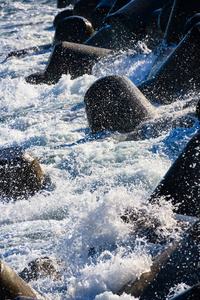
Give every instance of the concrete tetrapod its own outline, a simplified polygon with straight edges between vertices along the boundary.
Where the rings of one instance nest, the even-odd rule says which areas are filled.
[[[109,49],[100,48],[74,43],[64,42],[58,44],[54,47],[53,51],[50,57],[46,68],[44,72],[35,73],[26,77],[26,82],[33,84],[54,84],[58,82],[63,74],[70,74],[72,79],[74,79],[85,74],[91,74],[92,69],[95,63],[101,58],[111,52]]]
[[[0,300],[12,299],[17,297],[18,296],[23,296],[32,297],[37,299],[41,299],[41,296],[35,291],[23,280],[3,261],[0,258]]]
[[[113,32],[114,40],[118,40],[118,44],[121,44],[121,48],[128,48],[132,46],[135,42],[140,40],[145,37],[146,33],[145,32],[145,27],[152,13],[157,9],[161,8],[169,0],[147,0],[149,1],[143,0],[133,0],[114,13],[110,14],[104,19],[104,23],[111,26],[112,32]]]
[[[0,150],[0,197],[6,197],[19,198],[28,196],[33,195],[42,188],[44,187],[45,183],[45,175],[36,157],[29,154],[24,148],[20,147],[13,147]]]
[[[95,32],[92,26],[92,25],[86,18],[78,16],[69,16],[60,21],[55,31],[54,44],[59,42],[66,41],[76,43],[83,43],[92,36]]]
[[[145,96],[149,99],[157,103],[162,104],[168,104],[173,102],[176,98],[174,97],[184,92],[185,93],[191,90],[198,89],[200,88],[200,65],[199,61],[200,55],[200,23],[197,23],[188,33],[185,37],[174,50],[160,67],[153,75],[152,77],[145,81],[139,84],[138,87]]]
[[[95,33],[92,37],[87,40],[84,44],[98,47],[116,50],[120,50],[124,48],[128,48],[134,45],[136,41],[132,41],[133,36],[131,32],[130,32],[128,28],[120,27],[119,26],[118,31],[114,30],[113,31],[113,26],[109,25],[105,25],[107,23],[105,18],[102,23],[104,26]],[[151,43],[152,44],[148,43],[148,47],[153,48],[160,42],[163,36],[163,33],[160,28],[158,22],[158,20],[160,16],[160,9],[158,9],[153,12],[149,17],[145,24],[144,29],[144,35],[146,35],[151,39]],[[123,31],[124,29],[124,34],[122,33]],[[108,15],[108,19],[109,21],[109,17]],[[127,41],[126,39],[127,36]]]
[[[155,202],[159,201],[160,197],[164,197],[167,201],[171,201],[174,206],[175,206],[174,211],[179,214],[197,217],[200,217],[200,197],[199,199],[200,191],[200,132],[192,138],[186,146],[183,151],[172,165],[150,198],[150,202]]]
[[[164,33],[162,30],[165,30],[168,20],[170,7],[166,6],[166,8],[161,10],[162,9],[156,9],[149,15],[147,19],[145,17],[142,25],[138,21],[138,26],[142,26],[142,29],[136,29],[134,34],[130,29],[128,25],[126,26],[114,22],[112,25],[112,14],[101,20],[101,28],[87,41],[84,44],[95,46],[103,48],[107,48],[115,50],[119,50],[129,48],[135,45],[135,42],[142,38],[146,36],[151,39],[146,40],[147,44],[149,48],[154,49],[157,44],[160,43],[163,37]],[[99,4],[93,13],[93,17],[97,9],[102,2],[101,0]],[[162,25],[162,29],[161,28],[161,23]],[[138,7],[136,9],[140,9]]]
[[[113,75],[99,79],[89,88],[85,95],[84,100],[89,125],[90,133],[95,134],[103,130],[112,130],[122,132],[129,132],[135,129],[140,123],[155,117],[158,116],[157,111],[131,81],[131,80],[126,77],[117,75]]]
[[[199,244],[200,236],[200,221],[198,220],[184,235],[183,239],[179,242],[175,242],[155,258],[149,271],[145,272],[133,283],[129,283],[122,288],[118,293],[119,294],[125,293],[130,294],[135,297],[140,297],[140,300],[161,300],[166,299],[171,287],[174,287],[180,283],[184,283],[190,286],[194,285],[200,281],[199,256],[200,254]]]

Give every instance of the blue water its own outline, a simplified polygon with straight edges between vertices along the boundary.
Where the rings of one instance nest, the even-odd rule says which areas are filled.
[[[183,228],[174,216],[171,204],[163,202],[161,207],[148,205],[148,198],[161,179],[189,140],[198,130],[198,122],[194,115],[196,103],[200,96],[191,93],[179,99],[170,105],[157,107],[161,117],[143,125],[136,140],[131,139],[131,135],[114,132],[105,132],[91,138],[89,134],[88,124],[83,101],[85,92],[97,79],[107,75],[121,74],[128,77],[136,84],[144,80],[156,57],[142,42],[136,48],[105,59],[94,66],[93,74],[71,80],[69,75],[64,75],[56,85],[28,85],[23,78],[34,72],[44,70],[50,51],[39,55],[33,54],[20,59],[14,57],[3,61],[9,52],[19,49],[49,43],[53,40],[54,32],[52,25],[54,17],[58,12],[55,0],[24,1],[20,0],[0,0],[0,63],[0,91],[0,149],[13,146],[23,146],[36,156],[45,171],[51,178],[52,186],[28,199],[15,202],[0,201],[0,257],[17,272],[22,271],[32,259],[48,256],[53,260],[61,260],[61,279],[56,281],[49,277],[30,282],[31,286],[47,299],[94,299],[98,300],[131,299],[135,298],[125,294],[120,297],[114,294],[125,284],[136,278],[144,271],[149,270],[153,257],[172,241],[180,238]],[[120,217],[129,207],[147,217],[143,222],[143,228],[138,228],[137,222],[130,224],[123,223]],[[150,224],[156,220],[159,225],[156,229],[157,239],[156,244],[149,240],[147,232]],[[171,295],[178,293],[186,287],[181,281],[178,286],[172,287]],[[164,126],[159,126],[159,119],[173,118]],[[192,125],[187,129],[185,119],[190,120]]]

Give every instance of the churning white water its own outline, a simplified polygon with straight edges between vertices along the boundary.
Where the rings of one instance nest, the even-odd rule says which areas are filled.
[[[31,85],[26,83],[24,78],[34,72],[44,70],[50,52],[29,55],[21,59],[13,57],[5,60],[6,55],[11,51],[28,47],[49,43],[53,40],[54,32],[52,25],[54,17],[60,10],[56,8],[56,0],[0,0],[0,149],[13,146],[23,146],[35,155],[51,179],[51,185],[31,198],[14,202],[0,199],[0,257],[17,272],[22,271],[32,259],[48,256],[52,259],[61,260],[60,270],[62,275],[59,280],[47,277],[28,283],[49,300],[70,299],[96,299],[100,300],[135,299],[126,293],[119,297],[115,294],[124,284],[136,278],[144,271],[148,270],[152,262],[152,258],[172,241],[179,239],[183,229],[174,216],[170,203],[164,203],[161,207],[148,204],[148,198],[185,145],[198,130],[198,122],[194,115],[198,95],[189,94],[170,105],[158,107],[162,118],[173,118],[164,126],[155,120],[143,126],[138,137],[133,140],[130,135],[107,131],[90,138],[83,99],[85,93],[94,81],[106,75],[120,74],[128,77],[136,84],[144,80],[155,59],[155,55],[141,43],[136,50],[130,50],[108,58],[94,66],[93,75],[85,75],[72,81],[69,75],[64,75],[56,85]],[[141,229],[137,223],[127,224],[122,221],[121,217],[128,208],[148,216]],[[155,221],[157,225],[155,229],[156,244],[148,230]],[[180,282],[180,286],[172,287],[171,295],[184,290],[184,284]]]

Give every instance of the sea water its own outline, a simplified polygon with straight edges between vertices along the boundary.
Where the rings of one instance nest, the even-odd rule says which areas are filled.
[[[156,106],[162,118],[172,120],[163,126],[158,125],[158,119],[145,124],[137,138],[131,138],[131,135],[109,131],[90,137],[84,102],[84,95],[88,88],[98,79],[104,76],[118,74],[126,76],[136,84],[145,79],[156,57],[142,41],[133,49],[110,56],[94,66],[92,75],[85,75],[74,80],[70,80],[70,75],[64,75],[56,85],[30,85],[25,82],[25,77],[37,71],[43,71],[52,50],[43,53],[27,55],[21,59],[14,57],[5,60],[7,54],[11,51],[49,43],[53,41],[54,31],[52,25],[54,17],[60,10],[56,8],[56,0],[0,0],[0,149],[15,146],[22,146],[35,155],[51,180],[51,184],[45,189],[29,198],[16,201],[0,200],[0,258],[19,274],[33,259],[49,256],[53,261],[60,261],[59,268],[62,277],[58,280],[50,277],[42,278],[28,283],[46,299],[94,299],[99,300],[112,299],[136,299],[129,295],[116,296],[116,292],[126,283],[135,279],[150,268],[154,256],[172,242],[179,239],[184,229],[174,216],[171,204],[163,201],[161,206],[148,204],[148,198],[186,144],[200,128],[194,113],[199,96],[191,93],[177,99],[173,104]],[[142,217],[143,222],[124,223],[121,217],[128,209],[132,209]],[[186,288],[181,281],[178,286],[172,287],[170,297]]]

